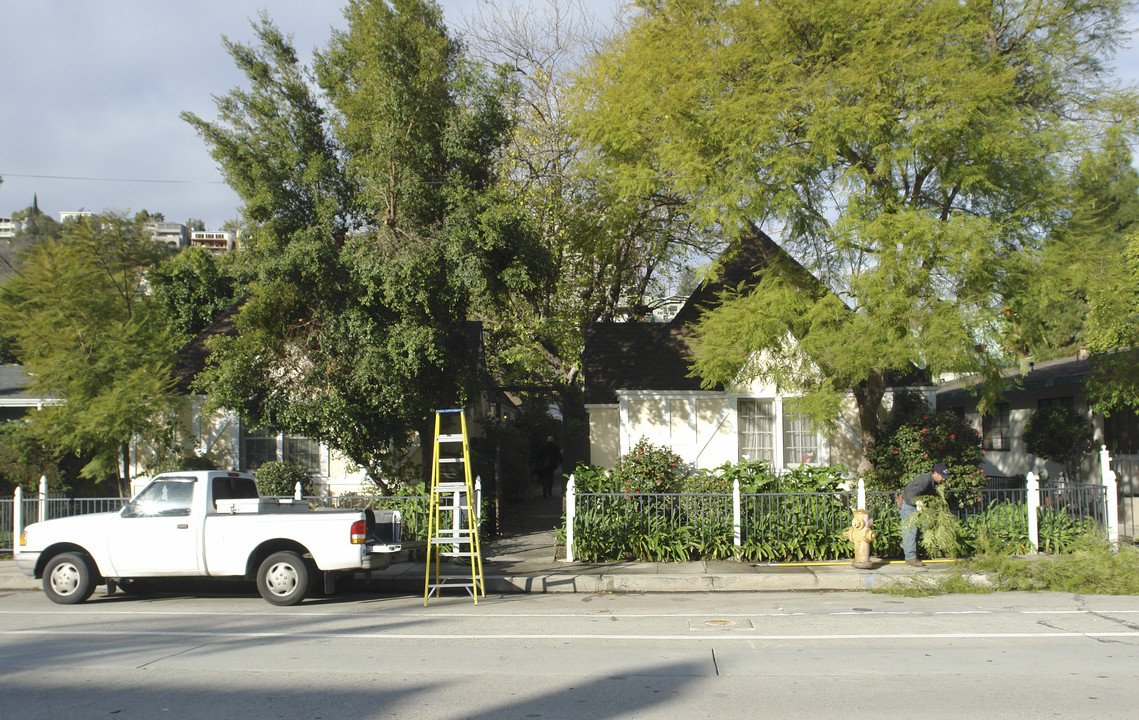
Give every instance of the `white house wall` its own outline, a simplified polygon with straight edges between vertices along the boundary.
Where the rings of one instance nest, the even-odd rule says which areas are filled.
[[[701,469],[715,468],[727,462],[736,463],[739,459],[737,406],[740,399],[754,399],[772,401],[776,419],[774,436],[776,465],[781,466],[783,448],[782,423],[782,398],[770,395],[708,393],[694,392],[656,393],[638,391],[619,393],[616,419],[608,406],[594,406],[590,407],[591,447],[591,463],[611,467],[621,455],[626,454],[642,437],[656,445],[668,446],[693,467]],[[813,463],[827,465],[830,461],[829,445],[826,437],[819,437],[819,455]],[[615,434],[621,444],[616,449],[603,443]],[[613,433],[615,419],[617,432]]]
[[[1059,478],[1063,469],[1062,465],[1044,460],[1029,453],[1023,438],[1025,428],[1040,399],[1072,396],[1075,411],[1090,417],[1095,431],[1095,446],[1099,447],[1104,441],[1102,416],[1090,413],[1086,400],[1075,393],[1073,388],[1044,388],[1022,391],[1014,397],[1009,396],[1009,430],[1010,448],[1006,450],[985,450],[982,459],[982,469],[986,476],[1010,477],[1024,475],[1031,471],[1054,479]],[[965,418],[977,432],[983,433],[983,419],[976,409],[976,401],[969,399],[964,401],[958,400],[943,404],[947,406],[965,406]],[[1086,481],[1097,481],[1100,472],[1097,453],[1092,452],[1085,458],[1080,469],[1080,479]]]
[[[739,452],[737,407],[740,399],[766,400],[773,402],[776,421],[774,437],[776,466],[781,468],[783,455],[782,397],[775,395],[771,387],[755,387],[739,393],[620,391],[618,405],[592,405],[588,406],[590,434],[590,463],[610,468],[643,437],[654,444],[669,447],[695,468],[711,469],[728,462],[739,463]],[[852,472],[856,471],[863,458],[857,407],[853,397],[849,395],[843,402],[840,413],[830,433],[819,433],[819,453],[812,464],[842,465]]]

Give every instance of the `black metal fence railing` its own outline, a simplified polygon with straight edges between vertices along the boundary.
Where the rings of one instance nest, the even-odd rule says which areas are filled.
[[[839,559],[850,556],[851,546],[841,534],[849,525],[856,498],[855,492],[740,494],[738,507],[732,494],[671,494],[575,493],[566,501],[574,503],[574,527],[565,529],[579,559],[594,560],[651,556],[676,560],[743,557],[761,560]],[[1022,553],[1032,546],[1028,516],[1029,490],[1012,482],[976,491],[949,491],[947,501],[967,532],[975,536],[982,533]],[[1054,552],[1080,533],[1102,532],[1108,522],[1105,486],[1076,483],[1044,483],[1039,491],[1036,536],[1040,551]],[[318,507],[396,509],[403,515],[403,536],[406,541],[426,540],[430,500],[425,496],[339,496],[303,498]],[[866,492],[866,504],[878,535],[873,551],[884,558],[900,553],[900,525],[895,492]],[[45,501],[46,518],[99,512],[118,511],[127,500],[120,498],[51,498]],[[0,551],[11,551],[14,544],[13,500],[0,500]],[[23,525],[39,520],[40,499],[24,498],[22,508]]]
[[[732,494],[573,493],[566,501],[573,503],[573,526],[566,528],[567,540],[573,543],[572,557],[586,561],[654,558],[664,560],[724,559],[735,557],[759,561],[835,560],[852,557],[852,544],[841,534],[850,524],[858,493],[846,492],[740,494],[738,509]],[[948,491],[945,496],[949,508],[962,524],[961,552],[975,551],[982,542],[998,543],[1017,553],[1029,552],[1034,545],[1044,552],[1056,552],[1081,534],[1107,535],[1106,490],[1103,486],[1072,483],[1051,483],[1036,493],[1011,484],[974,491]],[[901,555],[901,526],[896,492],[866,492],[866,506],[877,534],[872,550],[882,558]],[[1029,524],[1029,497],[1038,498],[1035,528]]]

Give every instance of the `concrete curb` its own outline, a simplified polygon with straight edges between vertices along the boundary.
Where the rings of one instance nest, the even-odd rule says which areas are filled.
[[[586,566],[577,572],[575,567],[535,563],[529,568],[526,563],[509,563],[510,570],[496,568],[487,562],[482,573],[487,594],[550,593],[623,593],[861,591],[886,587],[913,578],[938,574],[939,568],[917,571],[904,566],[884,565],[872,570],[860,570],[847,565],[805,566],[753,566],[745,564],[719,563],[712,569],[702,563],[630,563],[613,567],[602,565]],[[357,576],[356,585],[379,593],[420,595],[424,592],[425,572],[422,563],[401,563],[365,576]],[[0,560],[0,591],[39,591],[42,582],[23,575],[12,560]],[[443,566],[441,577],[470,581],[470,566]],[[458,588],[444,593],[467,592]]]

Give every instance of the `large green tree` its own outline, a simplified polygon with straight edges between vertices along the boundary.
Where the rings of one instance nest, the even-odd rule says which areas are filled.
[[[238,409],[247,422],[319,438],[366,469],[381,486],[435,408],[452,406],[468,398],[476,344],[462,329],[473,307],[491,308],[509,294],[531,292],[543,258],[534,254],[526,218],[495,189],[496,163],[511,127],[504,100],[512,90],[502,76],[473,66],[444,26],[439,6],[425,0],[356,0],[344,9],[348,29],[335,32],[326,48],[316,54],[313,71],[301,65],[290,42],[265,15],[255,26],[257,46],[225,42],[250,84],[217,99],[219,118],[212,123],[189,113],[184,116],[202,135],[243,203],[242,259],[254,276],[248,298],[236,316],[237,336],[215,339],[209,367],[198,384],[219,404]]]
[[[19,255],[43,239],[58,237],[62,229],[61,225],[50,216],[43,213],[38,206],[38,198],[33,198],[32,206],[12,213],[12,219],[20,223],[20,229],[9,242],[0,245],[0,284],[18,271]]]
[[[204,248],[192,247],[181,251],[147,273],[147,282],[155,297],[164,308],[173,333],[187,341],[206,328],[237,301],[243,285],[234,267],[233,255],[218,257]]]
[[[544,389],[549,401],[560,404],[566,423],[567,462],[584,459],[586,431],[581,358],[585,328],[596,322],[635,319],[644,314],[646,295],[666,295],[694,255],[704,258],[706,236],[694,234],[686,204],[655,186],[636,197],[620,196],[589,143],[585,142],[572,121],[578,107],[591,103],[590,94],[574,92],[574,77],[585,59],[598,48],[613,28],[593,15],[582,0],[553,0],[535,5],[489,0],[470,15],[463,30],[473,52],[487,62],[507,65],[520,86],[512,109],[516,122],[503,163],[502,187],[526,213],[536,232],[536,242],[550,262],[533,296],[516,295],[486,319],[492,351],[489,355],[496,376],[515,389]]]
[[[168,412],[174,401],[171,372],[175,342],[159,306],[144,290],[143,270],[159,262],[166,250],[155,245],[143,223],[108,213],[65,224],[60,237],[40,240],[21,258],[20,273],[0,288],[0,331],[14,336],[18,355],[31,380],[30,391],[55,401],[30,415],[20,431],[31,437],[40,448],[56,457],[77,456],[86,460],[79,474],[94,481],[117,478],[120,493],[129,493],[128,443],[137,436],[155,443],[165,435]]]
[[[1102,146],[1086,153],[1073,173],[1068,196],[1068,210],[1037,251],[1021,253],[1017,258],[1019,266],[1009,277],[1009,295],[1005,310],[1012,324],[1010,340],[1017,352],[1043,360],[1074,355],[1089,341],[1084,327],[1090,308],[1090,299],[1110,287],[1112,292],[1131,281],[1125,258],[1129,237],[1139,229],[1139,175],[1132,165],[1132,155],[1119,127],[1112,127],[1104,138]]]
[[[803,409],[819,419],[833,418],[842,395],[852,392],[858,404],[863,447],[871,451],[878,435],[878,408],[892,373],[913,369],[977,374],[984,390],[996,390],[1003,352],[1002,293],[1011,257],[1036,243],[1052,220],[1062,188],[1063,168],[1096,120],[1097,100],[1104,95],[1104,60],[1123,37],[1123,1],[1001,0],[977,3],[954,0],[837,0],[828,3],[658,0],[595,65],[590,78],[602,89],[587,126],[631,194],[664,177],[708,222],[731,234],[757,239],[763,227],[779,238],[780,248],[811,271],[804,274],[780,260],[749,293],[731,294],[702,321],[694,368],[708,384],[760,377],[804,398]]]

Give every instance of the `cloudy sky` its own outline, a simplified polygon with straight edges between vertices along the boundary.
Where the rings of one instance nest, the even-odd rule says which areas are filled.
[[[240,42],[252,39],[249,21],[264,7],[284,32],[293,34],[295,45],[307,64],[313,49],[326,44],[332,27],[344,28],[339,2],[332,0],[195,0],[191,2],[144,0],[0,0],[0,165],[0,217],[29,206],[35,193],[42,210],[55,216],[66,210],[160,211],[171,221],[201,218],[211,230],[237,215],[238,198],[224,183],[203,142],[178,115],[186,109],[208,119],[216,116],[212,96],[223,94],[244,81],[219,43],[222,34]],[[1117,75],[1129,82],[1139,82],[1139,51],[1128,47],[1117,58]],[[470,13],[480,0],[441,0],[449,24],[456,25],[462,13]],[[615,0],[586,0],[598,14],[612,16]],[[544,0],[522,0],[540,5]]]

